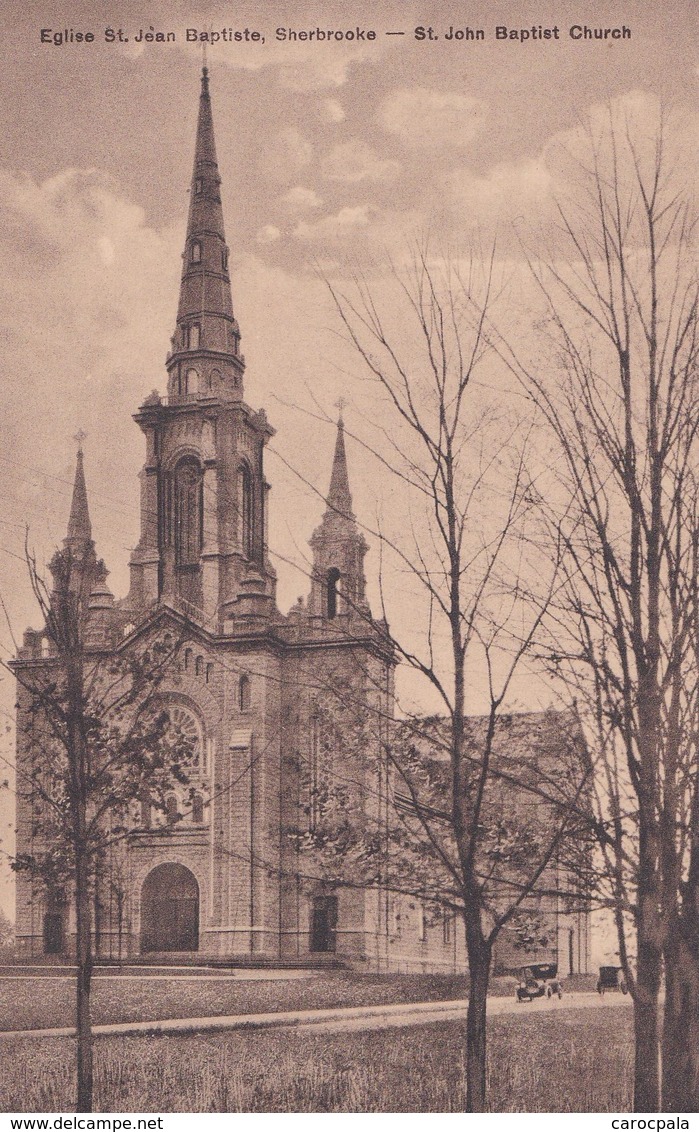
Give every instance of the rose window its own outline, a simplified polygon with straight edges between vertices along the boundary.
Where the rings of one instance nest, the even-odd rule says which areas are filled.
[[[189,762],[192,769],[205,773],[206,769],[202,762],[203,743],[200,725],[193,714],[186,708],[179,704],[172,704],[167,706],[167,711],[170,721],[169,732],[171,736],[186,741],[191,752]]]

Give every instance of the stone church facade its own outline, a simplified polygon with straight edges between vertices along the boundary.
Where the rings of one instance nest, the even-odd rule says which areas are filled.
[[[376,749],[354,755],[353,781],[365,783],[368,764],[378,765],[384,728],[392,718],[394,658],[383,624],[372,619],[365,597],[364,557],[368,548],[353,513],[342,420],[338,427],[325,513],[310,541],[313,561],[308,596],[283,617],[275,603],[276,575],[267,553],[268,484],[264,472],[265,445],[274,433],[263,410],[253,411],[244,398],[245,362],[233,307],[208,78],[204,69],[176,328],[167,359],[167,396],[151,393],[134,417],[145,437],[145,461],[141,474],[141,530],[130,564],[131,587],[124,601],[114,600],[93,544],[82,456],[79,452],[66,545],[84,562],[90,585],[87,647],[125,653],[168,629],[182,639],[177,662],[159,687],[159,696],[197,755],[191,786],[172,790],[162,814],[143,804],[124,846],[105,869],[95,901],[96,944],[102,959],[191,959],[270,963],[338,958],[371,968],[459,970],[464,968],[463,929],[453,921],[435,924],[414,901],[405,900],[402,911],[381,887],[331,887],[314,877],[289,830],[311,817],[321,758],[318,728],[319,703],[328,687],[343,687],[364,700],[381,724],[370,739]],[[70,954],[73,926],[72,909],[41,890],[25,872],[17,877],[17,941],[25,960]],[[43,631],[27,631],[16,665],[50,664],[50,647]],[[17,821],[18,853],[32,851],[31,797],[19,791]],[[365,801],[378,820],[387,811],[390,783],[379,775]],[[585,924],[578,929],[577,954],[588,949]]]

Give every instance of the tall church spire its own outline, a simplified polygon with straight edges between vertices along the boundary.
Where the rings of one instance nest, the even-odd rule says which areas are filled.
[[[168,357],[169,394],[173,399],[205,395],[236,399],[241,399],[244,362],[239,350],[240,332],[233,311],[228,261],[229,251],[226,241],[220,188],[221,184],[216,152],[208,70],[205,66],[202,71],[197,130],[182,274],[175,332],[172,339],[172,351]]]
[[[85,478],[82,446],[78,450],[70,514],[68,523],[67,536],[64,542],[67,547],[85,547],[92,542],[92,533]]]
[[[349,516],[352,514],[352,500],[349,483],[344,437],[344,423],[341,415],[337,424],[337,433],[330,485],[327,500],[328,510]]]

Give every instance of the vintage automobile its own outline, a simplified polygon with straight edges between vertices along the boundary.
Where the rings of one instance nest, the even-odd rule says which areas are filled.
[[[561,982],[558,977],[558,969],[556,963],[541,963],[524,966],[521,970],[519,983],[516,989],[516,1001],[521,1002],[529,1002],[538,997],[544,997],[551,998],[555,993],[561,999],[563,990]]]
[[[623,969],[619,966],[601,966],[599,969],[599,978],[597,984],[597,990],[600,995],[604,994],[606,990],[620,990],[622,994],[628,994],[628,987],[625,979],[623,976]]]

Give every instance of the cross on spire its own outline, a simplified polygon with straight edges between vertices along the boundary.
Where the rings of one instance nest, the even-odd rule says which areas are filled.
[[[343,411],[346,406],[347,408],[348,402],[344,399],[341,395],[335,403],[335,406],[338,410],[339,414],[338,421],[338,425],[344,425],[343,416]]]
[[[78,446],[78,450],[81,454],[83,450],[83,443],[87,438],[88,434],[80,428],[73,438],[76,442]]]

